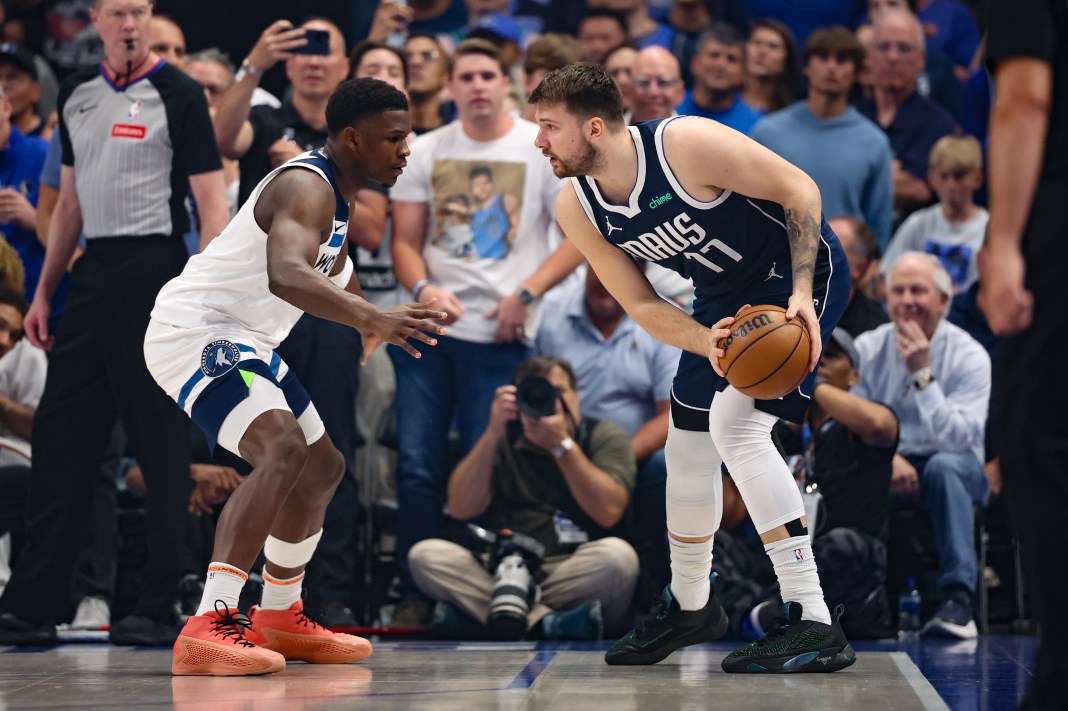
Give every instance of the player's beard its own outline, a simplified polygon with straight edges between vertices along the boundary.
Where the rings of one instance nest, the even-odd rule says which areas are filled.
[[[603,158],[598,150],[588,141],[584,141],[584,148],[571,160],[566,162],[558,156],[554,156],[558,162],[553,170],[555,175],[560,178],[580,177],[592,174],[600,168],[603,162]]]

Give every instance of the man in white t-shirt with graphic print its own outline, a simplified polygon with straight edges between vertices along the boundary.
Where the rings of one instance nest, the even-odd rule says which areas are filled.
[[[534,145],[537,126],[508,113],[503,107],[510,81],[497,47],[480,40],[466,40],[456,50],[448,82],[460,118],[420,137],[412,145],[408,168],[392,190],[394,230],[393,257],[399,283],[421,299],[436,298],[436,306],[448,312],[449,337],[439,339],[438,347],[424,354],[416,370],[390,350],[397,370],[398,470],[398,555],[402,570],[402,603],[393,618],[394,626],[424,626],[429,620],[429,603],[420,598],[408,572],[407,553],[420,540],[440,537],[445,478],[452,463],[445,461],[448,431],[455,420],[459,431],[461,455],[469,450],[484,430],[496,388],[507,383],[516,367],[531,355],[530,345],[537,323],[539,297],[570,274],[582,259],[570,243],[559,244],[554,218],[555,199],[561,184]],[[472,178],[492,174],[493,192],[510,196],[478,217],[486,223],[507,219],[510,238],[488,255],[455,252],[435,238],[443,228],[435,223],[446,202],[466,193],[473,205]]]

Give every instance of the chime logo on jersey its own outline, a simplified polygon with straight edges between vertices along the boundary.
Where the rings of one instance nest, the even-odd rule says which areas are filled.
[[[742,261],[742,255],[721,240],[713,238],[705,243],[707,234],[703,227],[694,221],[685,211],[654,228],[652,232],[645,232],[619,246],[633,255],[646,260],[656,262],[681,254],[686,258],[694,260],[715,272],[721,272],[725,269],[713,259],[721,260],[724,256],[736,262]],[[697,249],[692,249],[698,245],[702,245]]]
[[[201,370],[208,377],[218,377],[228,372],[237,365],[240,359],[240,352],[236,345],[226,340],[217,340],[209,344],[203,349],[201,359]]]

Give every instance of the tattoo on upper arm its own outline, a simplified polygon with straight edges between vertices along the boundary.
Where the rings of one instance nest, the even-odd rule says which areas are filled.
[[[820,230],[820,225],[813,216],[810,210],[799,211],[792,209],[785,209],[785,223],[792,256],[792,270],[795,283],[800,279],[806,280],[810,286],[813,280]]]

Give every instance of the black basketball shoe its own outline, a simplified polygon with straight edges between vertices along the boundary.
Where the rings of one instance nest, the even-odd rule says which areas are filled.
[[[678,648],[714,640],[722,636],[727,629],[728,621],[726,614],[714,596],[714,587],[710,588],[709,600],[702,609],[694,611],[683,611],[671,593],[669,584],[647,617],[633,630],[618,640],[606,654],[605,659],[609,665],[650,665],[660,662]]]
[[[830,625],[808,620],[801,620],[802,606],[796,602],[788,602],[783,605],[781,618],[764,636],[727,655],[722,663],[723,671],[731,673],[774,673],[833,672],[852,665],[855,661],[855,652],[846,638],[839,622],[845,607],[839,605],[834,612],[834,619]]]

